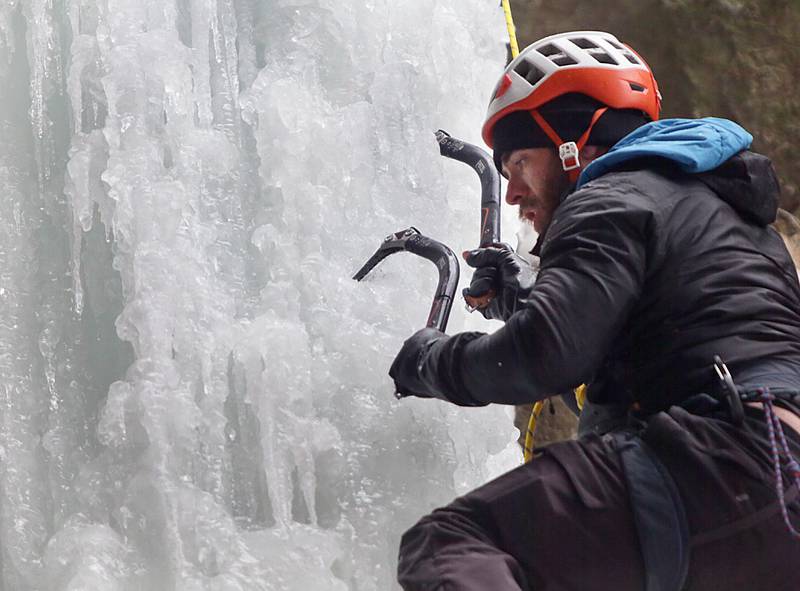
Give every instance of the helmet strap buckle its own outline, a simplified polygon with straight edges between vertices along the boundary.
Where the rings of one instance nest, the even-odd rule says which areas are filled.
[[[563,170],[567,172],[581,168],[579,153],[579,149],[575,141],[570,141],[559,144],[559,157],[562,163]]]
[[[582,167],[579,156],[580,151],[586,144],[595,125],[606,111],[610,107],[601,107],[595,111],[587,128],[577,142],[573,141],[564,142],[558,134],[536,109],[530,111],[532,117],[554,144],[558,147],[559,157],[562,163],[563,170],[569,174],[570,181],[574,183],[577,182]]]

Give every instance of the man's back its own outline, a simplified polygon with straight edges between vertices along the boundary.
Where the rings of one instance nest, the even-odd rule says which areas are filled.
[[[610,188],[629,194],[632,216],[642,216],[641,209],[650,212],[646,235],[629,237],[648,241],[644,250],[633,249],[619,256],[644,256],[644,278],[639,295],[597,375],[589,394],[592,401],[638,402],[648,410],[659,410],[700,391],[708,391],[717,378],[712,368],[714,354],[722,357],[734,372],[768,357],[800,362],[800,288],[794,266],[779,235],[768,226],[777,206],[777,189],[768,159],[744,152],[713,172],[691,176],[659,163],[643,169],[608,173],[569,198],[556,217],[597,215],[601,224],[605,205],[603,194]],[[574,198],[586,203],[582,207],[568,203]],[[626,231],[617,224],[608,231]]]

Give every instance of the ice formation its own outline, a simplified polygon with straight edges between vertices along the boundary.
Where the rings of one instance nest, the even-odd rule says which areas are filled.
[[[435,268],[412,255],[393,256],[360,285],[349,278],[386,235],[413,224],[458,251],[476,245],[478,182],[467,166],[440,158],[433,133],[439,127],[476,144],[483,108],[505,60],[503,16],[494,0],[6,0],[0,7],[0,513],[1,588],[11,590],[384,590],[393,588],[398,538],[418,517],[508,466],[516,434],[504,409],[457,410],[437,401],[394,401],[386,370],[403,340],[423,324],[435,280]],[[465,315],[456,305],[449,330],[465,326]]]

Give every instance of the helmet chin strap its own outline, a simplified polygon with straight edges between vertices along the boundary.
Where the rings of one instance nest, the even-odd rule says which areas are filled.
[[[588,140],[594,126],[597,122],[608,109],[608,107],[601,107],[595,111],[588,127],[577,142],[572,141],[564,142],[552,127],[536,109],[530,111],[533,118],[545,133],[558,148],[563,170],[568,174],[571,183],[576,183],[582,169],[582,165],[579,157],[580,151],[585,145]]]

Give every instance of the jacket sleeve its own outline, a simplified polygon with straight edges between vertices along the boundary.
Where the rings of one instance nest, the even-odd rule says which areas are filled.
[[[631,185],[610,184],[608,175],[568,197],[558,208],[542,246],[540,272],[524,309],[512,315],[503,327],[491,334],[463,333],[437,343],[437,352],[430,358],[438,367],[426,368],[426,373],[454,402],[519,404],[532,402],[590,381],[639,297],[644,282],[649,240],[655,230],[654,214],[648,198]]]

